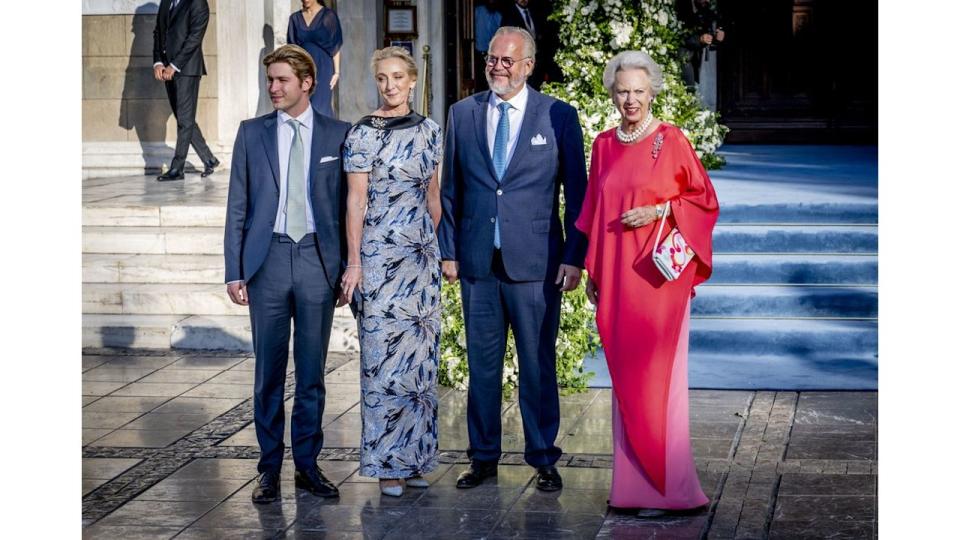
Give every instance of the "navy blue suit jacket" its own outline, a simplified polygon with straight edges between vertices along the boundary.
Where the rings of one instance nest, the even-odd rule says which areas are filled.
[[[224,247],[226,282],[238,280],[250,281],[263,262],[269,249],[279,205],[280,181],[277,133],[277,111],[260,117],[243,121],[239,127],[234,146],[228,196]],[[346,180],[342,168],[341,150],[351,124],[324,116],[314,111],[310,174],[310,196],[316,229],[318,251],[330,286],[337,289],[345,255],[345,228]],[[323,156],[334,156],[338,159],[319,164]]]
[[[476,94],[453,104],[448,114],[441,190],[443,217],[439,230],[439,243],[443,260],[458,260],[460,275],[470,278],[482,278],[490,273],[494,249],[494,218],[500,217],[501,253],[507,276],[517,281],[555,280],[559,264],[563,263],[583,268],[588,239],[574,226],[585,196],[587,181],[582,131],[576,110],[568,104],[537,92],[528,87],[529,96],[516,146],[501,183],[497,182],[488,146],[486,122],[489,91]],[[562,226],[559,208],[560,185],[565,195],[565,210]],[[546,144],[533,144],[535,139]]]

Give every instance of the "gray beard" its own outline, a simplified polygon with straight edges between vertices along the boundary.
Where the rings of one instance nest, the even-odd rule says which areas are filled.
[[[497,85],[493,80],[490,74],[485,74],[486,79],[489,87],[494,93],[499,95],[504,94],[508,94],[522,87],[525,83],[525,81],[521,81],[516,84],[513,83],[512,78],[506,85]]]

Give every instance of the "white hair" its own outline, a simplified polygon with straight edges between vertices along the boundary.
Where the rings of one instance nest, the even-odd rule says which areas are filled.
[[[487,50],[489,51],[493,42],[497,37],[509,34],[516,34],[520,35],[524,42],[523,52],[524,56],[533,59],[536,57],[536,47],[535,40],[528,31],[522,28],[514,26],[503,26],[497,30],[489,42]]]
[[[651,94],[655,97],[661,90],[663,86],[663,79],[661,67],[645,52],[632,50],[622,52],[613,57],[606,65],[603,75],[603,85],[612,97],[614,93],[613,89],[615,82],[616,72],[635,69],[645,70],[649,78]]]

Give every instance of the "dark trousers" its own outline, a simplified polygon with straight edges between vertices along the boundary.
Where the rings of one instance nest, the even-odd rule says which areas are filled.
[[[205,165],[213,163],[214,157],[206,142],[196,121],[200,82],[201,77],[175,74],[172,80],[164,82],[167,95],[177,122],[177,139],[174,157],[169,169],[183,171],[188,151],[191,144]]]
[[[519,402],[525,438],[524,461],[535,467],[555,464],[562,452],[555,444],[560,422],[559,401],[556,374],[556,344],[560,314],[560,292],[555,284],[543,281],[519,282],[511,281],[504,270],[500,252],[496,249],[491,274],[480,279],[461,278],[469,370],[468,409],[469,456],[473,461],[497,461],[501,453],[501,384],[508,329],[512,328],[517,348],[519,373]]]
[[[306,235],[299,243],[294,243],[288,236],[274,234],[265,262],[247,285],[255,356],[254,421],[261,454],[258,468],[259,472],[280,471],[284,452],[284,392],[292,318],[294,326],[294,355],[296,384],[291,422],[291,438],[294,462],[297,469],[309,469],[313,467],[323,444],[322,420],[325,398],[324,371],[335,306],[335,296],[326,279],[313,234]]]

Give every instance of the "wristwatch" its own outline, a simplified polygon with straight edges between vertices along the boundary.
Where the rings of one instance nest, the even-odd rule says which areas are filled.
[[[662,205],[658,204],[659,205],[655,205],[655,210],[657,219],[662,219],[664,215],[666,207],[666,205]]]

